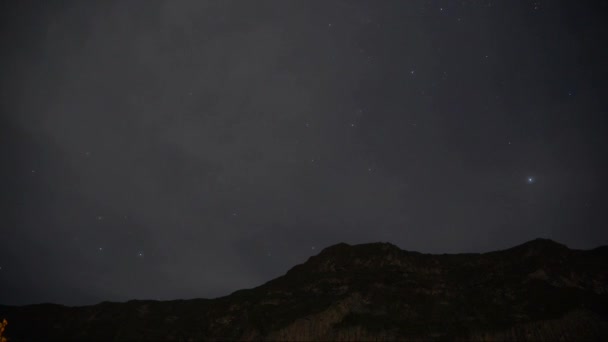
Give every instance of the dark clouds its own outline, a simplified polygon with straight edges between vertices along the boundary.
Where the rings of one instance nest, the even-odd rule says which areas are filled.
[[[606,67],[603,62],[605,33],[596,8],[554,1],[534,9],[535,2],[386,2],[284,2],[122,1],[118,2],[59,2],[52,4],[4,4],[2,70],[2,151],[6,161],[2,171],[3,249],[0,253],[1,303],[19,304],[49,301],[71,304],[138,298],[187,298],[223,295],[237,289],[263,283],[331,243],[389,241],[404,248],[430,252],[470,252],[503,248],[541,235],[584,249],[608,242],[604,228],[605,158]]]

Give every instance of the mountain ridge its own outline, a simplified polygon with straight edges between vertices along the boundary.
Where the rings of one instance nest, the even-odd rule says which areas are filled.
[[[7,334],[11,341],[30,340],[199,340],[433,340],[457,339],[468,340],[507,339],[530,340],[579,337],[583,335],[592,339],[608,336],[608,272],[604,269],[608,261],[608,245],[588,250],[577,250],[548,239],[535,239],[507,249],[483,253],[427,254],[403,250],[393,244],[382,242],[353,245],[342,243],[330,246],[290,269],[283,275],[254,288],[239,290],[220,298],[163,301],[133,300],[122,303],[104,301],[96,305],[72,307],[46,303],[23,306],[0,306],[0,315],[10,320]]]

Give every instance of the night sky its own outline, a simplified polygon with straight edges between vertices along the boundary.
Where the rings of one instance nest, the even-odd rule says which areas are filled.
[[[334,243],[390,242],[404,249],[430,253],[482,252],[507,248],[538,237],[550,238],[574,248],[591,248],[607,243],[608,175],[608,27],[602,23],[608,8],[605,1],[518,0],[298,1],[14,1],[1,1],[0,40],[0,303],[17,305],[46,302],[74,305],[94,304],[104,300],[209,298],[226,295],[237,289],[259,286]]]

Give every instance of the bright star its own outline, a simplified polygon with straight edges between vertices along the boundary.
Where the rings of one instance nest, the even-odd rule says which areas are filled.
[[[532,177],[528,177],[527,179],[527,183],[529,184],[533,184],[535,181],[536,180]]]

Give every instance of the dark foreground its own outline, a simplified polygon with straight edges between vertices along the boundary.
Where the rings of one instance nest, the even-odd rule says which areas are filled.
[[[238,291],[223,298],[167,301],[132,301],[125,303],[104,302],[93,306],[75,307],[47,304],[18,307],[0,306],[0,319],[5,316],[9,323],[5,332],[10,342],[41,340],[123,341],[278,340],[507,340],[599,340],[608,340],[608,246],[586,251],[572,250],[551,240],[537,239],[511,249],[482,254],[433,255],[404,251],[391,244],[377,243],[352,246],[340,244],[327,248],[303,264],[295,266],[285,275],[256,288]]]

